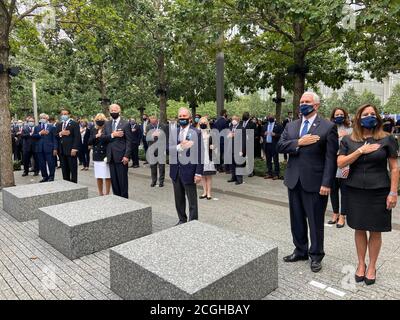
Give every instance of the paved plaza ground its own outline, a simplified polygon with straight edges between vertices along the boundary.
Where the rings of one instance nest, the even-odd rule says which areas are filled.
[[[343,229],[326,226],[325,231],[325,257],[322,271],[316,274],[312,273],[307,262],[285,264],[281,258],[293,251],[290,231],[287,192],[282,181],[265,180],[259,177],[245,178],[245,185],[237,186],[227,183],[228,175],[220,174],[214,180],[214,201],[199,200],[199,220],[241,234],[247,234],[257,238],[274,242],[279,247],[279,288],[266,297],[267,300],[276,299],[400,299],[400,209],[394,212],[394,231],[383,235],[383,246],[380,258],[376,284],[370,287],[352,282],[356,264],[356,257],[352,230],[347,226]],[[64,256],[38,237],[38,220],[21,223],[0,209],[0,299],[121,299],[110,290],[109,249],[72,261]],[[164,188],[150,188],[150,169],[142,164],[140,169],[129,169],[129,191],[130,199],[151,205],[153,209],[153,231],[156,232],[174,226],[177,221],[174,205],[172,185],[168,177]],[[89,197],[96,197],[96,184],[92,167],[89,172],[79,171],[79,183],[89,187]],[[17,185],[37,183],[41,178],[31,176],[23,178],[19,172],[15,175]],[[60,179],[61,171],[57,170],[57,179]],[[329,220],[329,211],[325,221]]]

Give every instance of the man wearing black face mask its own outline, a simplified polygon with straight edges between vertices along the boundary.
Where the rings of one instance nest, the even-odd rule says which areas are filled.
[[[324,256],[324,217],[331,188],[336,175],[337,165],[336,161],[338,148],[338,132],[335,124],[318,116],[317,112],[320,106],[320,99],[315,93],[305,92],[301,99],[300,111],[302,115],[301,119],[288,123],[278,143],[278,152],[290,154],[285,177],[285,184],[288,188],[289,198],[291,228],[295,250],[292,254],[284,258],[284,262],[294,262],[311,258],[311,271],[318,272],[322,269],[321,262]],[[308,226],[310,230],[311,246],[309,248]]]
[[[200,131],[190,125],[191,115],[190,111],[186,108],[181,108],[179,111],[178,127],[176,132],[170,132],[169,142],[170,166],[170,177],[173,182],[175,204],[179,219],[178,224],[186,223],[188,219],[186,212],[186,197],[189,204],[189,221],[198,220],[198,205],[196,184],[201,183],[204,167],[201,161],[201,141]],[[195,159],[191,159],[193,154],[196,156]]]
[[[242,140],[242,152],[244,157],[246,157],[247,153],[246,146],[246,142],[249,138],[249,133],[251,130],[254,134],[255,132],[256,126],[253,121],[251,121],[249,112],[244,112],[242,117],[242,121],[240,123],[238,127],[238,130],[242,130],[242,137],[246,137],[247,138]],[[249,173],[249,177],[253,177],[254,175],[254,171]]]
[[[105,125],[104,131],[102,134],[102,139],[107,142],[107,161],[110,166],[110,170],[113,193],[117,196],[128,198],[128,167],[129,159],[131,154],[132,136],[131,128],[128,122],[120,118],[121,109],[119,105],[115,104],[110,106],[110,113],[112,120],[107,122]]]
[[[145,152],[146,155],[147,153],[148,148],[147,137],[147,127],[149,123],[148,119],[148,115],[144,114],[142,118],[141,131],[143,135],[142,136],[143,147]],[[145,160],[144,164],[148,164],[147,160],[146,162]]]
[[[277,151],[277,145],[283,131],[283,126],[276,122],[274,116],[270,114],[267,118],[267,122],[264,126],[262,131],[262,135],[264,140],[264,148],[266,156],[267,172],[265,179],[269,179],[278,180],[280,176],[279,155]],[[273,172],[272,160],[274,163],[274,170]]]

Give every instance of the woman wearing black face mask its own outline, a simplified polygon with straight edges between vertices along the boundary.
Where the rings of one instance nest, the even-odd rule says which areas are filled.
[[[111,185],[110,169],[106,159],[106,153],[107,143],[101,138],[107,118],[104,114],[101,113],[96,115],[94,119],[95,126],[91,129],[91,133],[89,141],[89,145],[93,146],[93,151],[94,173],[97,180],[98,191],[100,196],[106,195],[110,195]],[[105,180],[105,191],[104,187],[103,180]]]
[[[203,141],[202,148],[202,160],[204,165],[204,169],[202,183],[204,192],[200,199],[212,200],[211,190],[212,186],[212,176],[216,174],[216,169],[214,164],[212,160],[212,155],[214,150],[215,150],[210,132],[210,127],[208,119],[206,117],[202,117],[199,121],[199,128],[201,131],[202,143]]]
[[[338,168],[336,175],[332,188],[330,196],[333,210],[334,213],[331,220],[327,223],[331,225],[336,224],[336,228],[343,228],[345,225],[347,194],[346,188],[345,181],[349,173],[349,167],[347,166],[342,169]],[[339,146],[341,142],[343,137],[348,135],[352,133],[352,127],[351,129],[348,113],[345,109],[341,108],[336,108],[332,111],[330,120],[337,125],[339,140]],[[339,192],[340,191],[341,200],[339,203]]]
[[[376,265],[382,242],[381,232],[391,232],[391,212],[397,203],[397,194],[399,179],[399,170],[397,160],[398,146],[393,136],[383,132],[383,123],[376,107],[367,104],[360,107],[355,116],[352,135],[344,137],[341,143],[338,161],[338,167],[343,168],[349,165],[350,169],[346,184],[348,200],[347,221],[349,226],[355,230],[355,240],[358,258],[358,266],[355,276],[356,283],[364,281],[367,285],[375,284],[376,276]],[[365,262],[367,248],[369,255],[369,264],[368,269]],[[389,163],[390,176],[387,169]]]

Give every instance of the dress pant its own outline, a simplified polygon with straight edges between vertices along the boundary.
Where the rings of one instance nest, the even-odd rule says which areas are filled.
[[[29,169],[31,161],[32,156],[33,158],[33,169],[34,173],[39,173],[39,162],[37,157],[37,153],[34,152],[30,150],[29,151],[23,152],[23,157],[24,173],[29,173]]]
[[[240,166],[236,165],[234,161],[233,162],[230,166],[231,178],[231,180],[236,181],[240,183],[243,183],[243,175],[238,175],[237,172],[238,168],[240,169],[244,169],[243,166]]]
[[[70,181],[74,183],[78,183],[78,172],[77,174],[78,168],[78,161],[77,156],[73,157],[62,154],[62,155],[59,156],[61,168],[62,168],[63,180]]]
[[[183,184],[178,173],[178,177],[176,181],[173,181],[174,194],[175,200],[175,204],[179,219],[180,222],[183,223],[187,222],[186,205],[186,198],[188,199],[189,207],[189,221],[198,220],[198,207],[197,192],[197,188],[195,183],[189,184]]]
[[[265,143],[266,162],[267,168],[267,174],[273,176],[278,176],[278,178],[280,174],[279,155],[276,149],[276,144],[270,143]],[[274,171],[273,168],[273,163],[274,165]]]
[[[142,139],[144,150],[146,155],[148,148],[148,143],[146,139],[146,136],[143,136]]]
[[[83,167],[87,168],[89,167],[90,159],[90,151],[88,146],[86,144],[85,146],[81,146],[78,156],[79,156],[79,164],[80,162],[83,166]]]
[[[54,181],[56,164],[54,160],[55,158],[51,152],[49,153],[43,152],[39,152],[37,156],[38,156],[39,165],[41,173],[43,179],[47,181]]]
[[[289,189],[289,196],[290,218],[293,241],[295,248],[295,254],[303,256],[309,256],[314,261],[321,262],[325,254],[324,251],[324,217],[328,200],[328,196],[322,196],[318,193],[312,193],[304,191],[299,181],[294,189]],[[309,249],[308,230],[309,225],[311,245]]]
[[[165,164],[153,164],[155,165],[150,165],[151,171],[151,175],[152,183],[155,184],[157,183],[158,177],[158,169],[159,171],[159,183],[162,184],[164,183],[165,177]]]
[[[138,166],[139,164],[139,143],[133,143],[132,146],[132,151],[131,155],[132,159],[132,165],[134,166]]]
[[[345,179],[337,178],[335,178],[331,192],[331,202],[334,213],[339,213],[342,215],[346,215],[347,211],[347,196],[346,183]],[[340,201],[339,200],[339,190],[340,192]]]
[[[110,173],[113,193],[114,195],[122,197],[128,199],[128,165],[124,165],[122,162],[118,163],[112,161],[109,163],[110,167]]]

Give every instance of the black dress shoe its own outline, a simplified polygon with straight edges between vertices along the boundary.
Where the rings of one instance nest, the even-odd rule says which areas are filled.
[[[236,180],[232,179],[231,179],[227,181],[229,183],[236,182]]]
[[[22,175],[22,177],[28,176],[28,173],[24,172]]]
[[[159,183],[159,187],[161,188],[164,187],[164,183]]]
[[[150,185],[152,188],[156,186],[156,183],[151,183],[151,185]]]
[[[174,226],[178,226],[183,224],[187,222],[180,221]]]
[[[291,263],[289,262],[305,261],[309,259],[309,257],[307,256],[301,256],[294,253],[290,255],[283,258],[283,261],[286,262]]]
[[[322,267],[321,263],[316,261],[312,261],[311,264],[311,268],[312,272],[316,272],[315,273],[319,272],[322,268]]]
[[[207,198],[206,194],[204,197],[203,195],[198,198],[200,199],[206,199]]]
[[[35,172],[33,176],[39,176],[39,173],[37,172]]]
[[[214,198],[210,197],[207,197],[207,200],[212,200]]]
[[[253,178],[255,174],[253,173],[252,173],[247,176],[251,178],[252,176]]]
[[[43,179],[38,182],[40,183],[44,183],[50,181],[47,179]]]
[[[236,185],[240,185],[244,183],[242,182],[236,181],[235,184]]]

